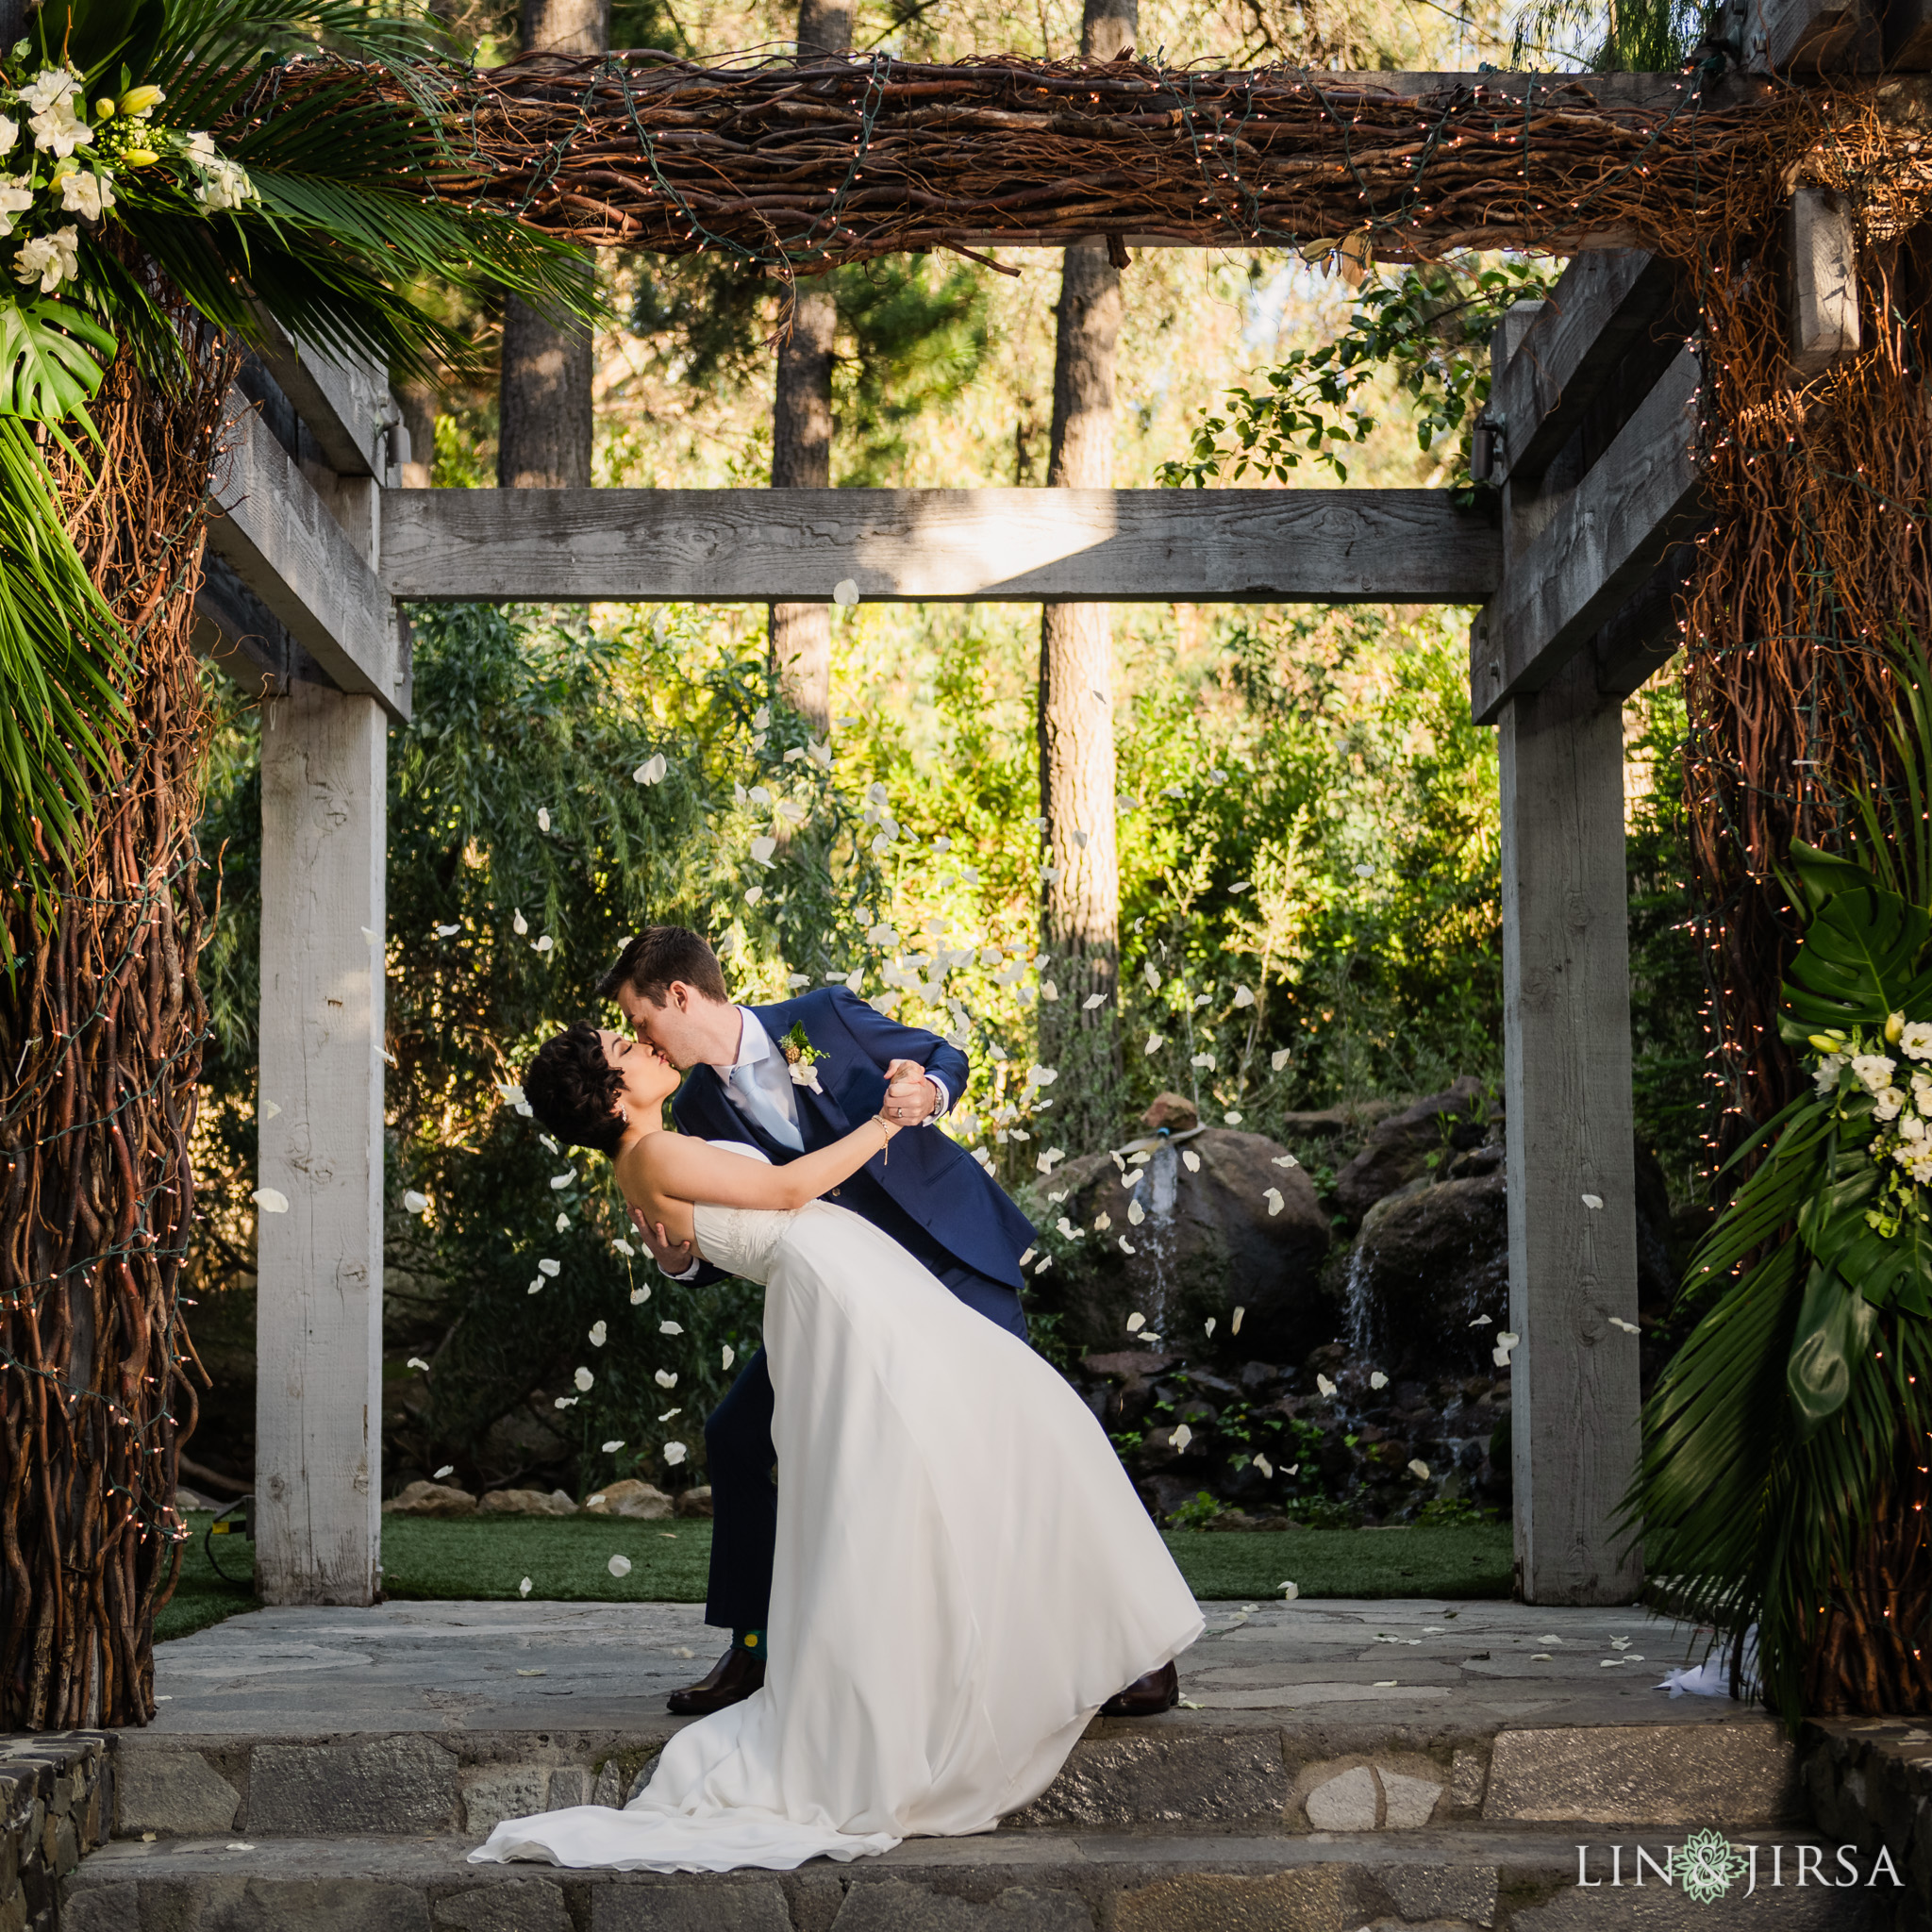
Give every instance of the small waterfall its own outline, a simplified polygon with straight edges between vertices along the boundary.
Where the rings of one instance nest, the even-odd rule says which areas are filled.
[[[1345,1307],[1351,1353],[1357,1361],[1368,1360],[1374,1352],[1375,1323],[1368,1293],[1370,1273],[1365,1243],[1358,1239],[1350,1256],[1344,1285]]]
[[[1141,1187],[1134,1191],[1137,1196],[1145,1194],[1142,1206],[1146,1219],[1135,1232],[1138,1245],[1148,1263],[1155,1282],[1148,1320],[1157,1333],[1166,1336],[1170,1308],[1178,1287],[1176,1208],[1178,1155],[1172,1143],[1163,1141],[1152,1153]]]

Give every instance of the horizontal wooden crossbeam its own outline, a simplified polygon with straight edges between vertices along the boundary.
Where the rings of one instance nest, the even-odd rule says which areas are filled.
[[[382,533],[383,576],[397,597],[454,601],[829,602],[845,579],[869,602],[1472,602],[1491,594],[1500,581],[1500,538],[1480,517],[1457,509],[1447,492],[1410,491],[789,490],[652,491],[566,490],[386,491]]]
[[[1698,358],[1687,348],[1680,355],[1542,531],[1511,563],[1502,591],[1472,628],[1471,690],[1477,722],[1492,722],[1507,698],[1542,689],[1619,609],[1659,562],[1672,542],[1685,536],[1698,504],[1695,398],[1702,379]]]
[[[400,721],[408,718],[408,668],[389,588],[369,566],[310,484],[259,421],[252,406],[239,393],[232,395],[212,482],[219,513],[209,525],[209,544],[338,690],[374,696]]]

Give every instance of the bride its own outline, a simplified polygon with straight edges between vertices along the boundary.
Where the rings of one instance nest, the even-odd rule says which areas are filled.
[[[1201,1634],[1199,1611],[1091,1412],[1028,1345],[960,1303],[902,1248],[858,1216],[820,1197],[889,1148],[897,1127],[874,1117],[834,1144],[774,1166],[758,1149],[666,1132],[661,1114],[681,1075],[647,1044],[579,1023],[546,1043],[524,1084],[546,1126],[610,1155],[625,1198],[721,1268],[765,1286],[763,1329],[775,1393],[778,1530],[764,1688],[681,1730],[664,1748],[647,1788],[621,1810],[590,1805],[502,1822],[471,1859],[670,1871],[790,1868],[816,1856],[843,1860],[887,1851],[908,1836],[981,1834],[1047,1788],[1096,1710],[1120,1685],[1168,1662]]]

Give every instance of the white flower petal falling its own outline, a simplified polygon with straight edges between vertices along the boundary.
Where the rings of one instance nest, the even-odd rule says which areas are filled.
[[[1244,1307],[1237,1306],[1233,1312],[1230,1326],[1230,1335],[1239,1334],[1244,1315]]]
[[[606,1441],[601,1445],[602,1453],[608,1454],[615,1454],[625,1446],[625,1439],[613,1439]]]
[[[1389,1378],[1385,1373],[1378,1371],[1372,1373],[1369,1378],[1370,1388],[1374,1391],[1380,1391],[1388,1386]]]
[[[654,1379],[658,1386],[668,1391],[676,1386],[677,1376],[675,1373],[660,1369],[655,1373]]]
[[[614,1578],[622,1579],[630,1574],[633,1566],[631,1560],[625,1555],[618,1553],[611,1556],[608,1560],[607,1569]]]
[[[1125,1324],[1126,1331],[1130,1334],[1139,1333],[1146,1324],[1146,1317],[1141,1313],[1137,1311],[1129,1314]]]
[[[675,1467],[683,1464],[688,1454],[687,1445],[680,1441],[666,1441],[663,1447],[663,1459],[669,1465]]]
[[[250,1198],[256,1202],[262,1212],[277,1214],[289,1212],[290,1208],[289,1198],[278,1190],[269,1187],[261,1187],[252,1191]]]
[[[1182,1423],[1174,1425],[1171,1433],[1170,1441],[1172,1447],[1176,1451],[1184,1451],[1192,1439],[1192,1432],[1189,1424]]]
[[[608,1338],[608,1328],[606,1321],[600,1319],[592,1324],[588,1333],[588,1339],[592,1346],[600,1348],[605,1347]]]

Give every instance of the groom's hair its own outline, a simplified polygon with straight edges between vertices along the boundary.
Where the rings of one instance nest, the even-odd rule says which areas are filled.
[[[615,1110],[624,1077],[608,1061],[598,1031],[587,1023],[579,1022],[544,1041],[523,1079],[524,1095],[538,1121],[563,1144],[587,1146],[608,1155],[614,1153],[625,1129],[623,1117]]]
[[[620,958],[597,984],[597,995],[609,999],[625,986],[657,1008],[665,1006],[669,985],[680,980],[717,1003],[728,1004],[729,996],[721,966],[711,947],[696,933],[680,925],[650,926],[628,942]]]

